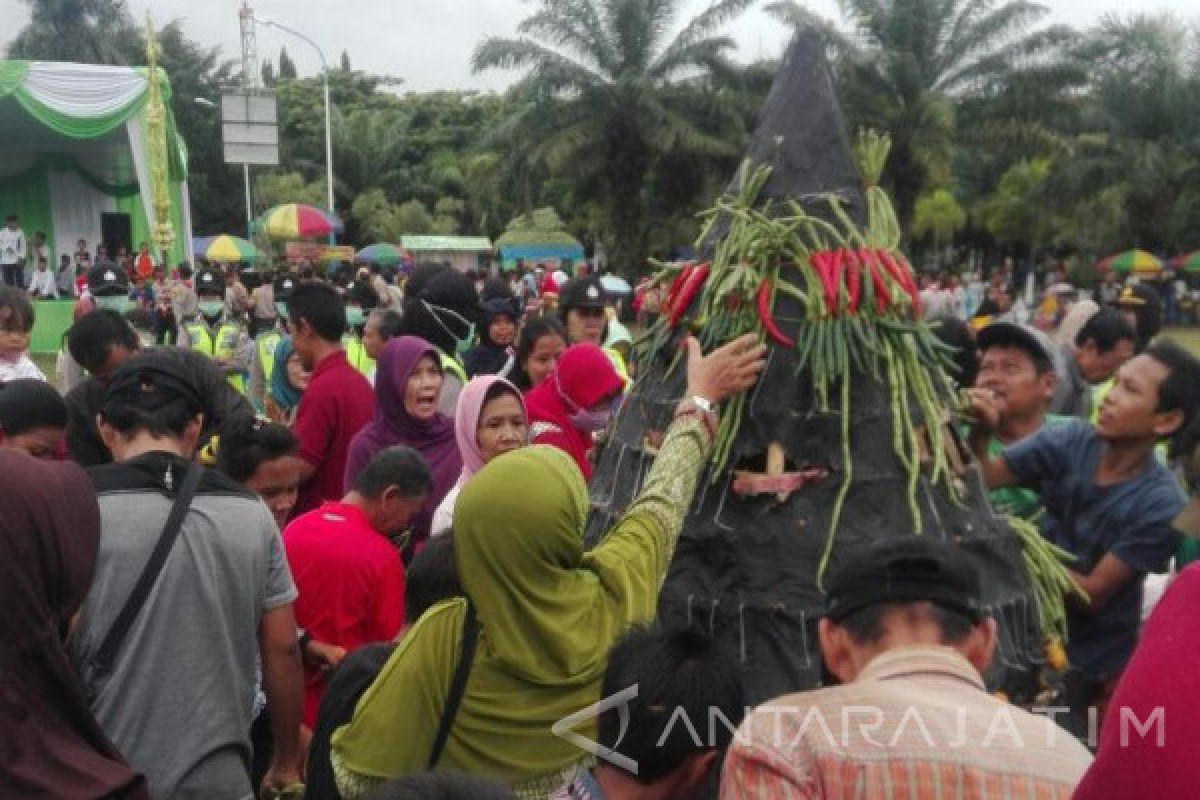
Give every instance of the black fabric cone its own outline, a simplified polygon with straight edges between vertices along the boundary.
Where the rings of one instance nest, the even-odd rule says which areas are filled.
[[[753,165],[766,164],[772,167],[772,174],[760,196],[762,200],[798,201],[812,213],[821,214],[827,206],[826,195],[835,194],[843,200],[847,213],[860,227],[865,221],[865,202],[860,174],[850,149],[845,121],[836,97],[825,53],[824,41],[817,31],[807,27],[799,30],[788,47],[761,111],[746,157]],[[708,244],[724,235],[725,226],[717,224]],[[736,194],[737,180],[735,176],[727,190],[727,194]]]
[[[817,575],[843,470],[842,421],[837,402],[824,412],[815,406],[811,376],[796,369],[795,351],[772,345],[765,375],[754,388],[726,468],[714,476],[711,466],[702,476],[660,598],[660,621],[667,626],[695,624],[728,640],[742,657],[748,703],[754,705],[786,693],[822,685],[824,678],[814,630],[824,608]],[[836,535],[830,569],[835,568],[851,545],[888,537],[923,535],[956,541],[984,573],[985,601],[1001,625],[1000,646],[988,681],[1012,691],[1030,676],[1029,665],[1040,660],[1041,638],[1033,590],[1024,572],[1020,544],[1005,521],[994,514],[974,468],[965,475],[962,503],[954,503],[943,487],[931,485],[924,470],[916,487],[922,529],[914,532],[908,497],[908,474],[893,450],[892,396],[887,382],[857,367],[851,371],[850,430],[853,476]],[[766,191],[771,198],[806,200],[821,192],[839,192],[860,224],[865,204],[818,34],[808,31],[797,34],[771,91],[750,151],[753,158],[776,167]],[[664,431],[685,388],[683,368],[668,369],[674,354],[663,350],[642,363],[640,378],[625,401],[599,455],[591,487],[592,509],[584,538],[593,547],[629,507],[642,485],[654,457],[647,434]],[[781,442],[791,470],[809,465],[831,469],[831,477],[797,490],[782,503],[773,495],[741,497],[730,490],[734,467],[762,472],[767,444]],[[804,322],[802,308],[782,295],[775,309],[777,323],[793,340]]]

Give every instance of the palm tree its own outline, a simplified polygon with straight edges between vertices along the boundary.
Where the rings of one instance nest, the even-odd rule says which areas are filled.
[[[1064,232],[1067,243],[1096,252],[1132,246],[1161,251],[1198,246],[1200,222],[1200,118],[1196,111],[1200,98],[1200,64],[1190,57],[1187,27],[1171,15],[1136,15],[1124,18],[1108,14],[1086,36],[1078,55],[1092,70],[1092,90],[1086,101],[1082,131],[1072,142],[1066,158],[1058,159],[1047,183],[1050,200],[1071,210]]]
[[[814,25],[826,33],[833,54],[843,106],[853,125],[888,131],[894,144],[884,178],[892,192],[900,220],[906,227],[911,223],[919,195],[952,183],[955,147],[967,134],[994,133],[1011,140],[1043,140],[1050,137],[1042,126],[1048,101],[1081,79],[1080,71],[1062,62],[1063,48],[1075,35],[1063,26],[1037,27],[1049,10],[1029,0],[841,0],[840,9],[850,29],[844,33],[836,24],[820,18],[793,0],[768,4],[767,10],[786,23]],[[962,124],[961,116],[972,120],[969,126]]]
[[[337,170],[336,190],[346,204],[351,204],[359,194],[373,188],[379,188],[396,197],[410,188],[411,175],[404,162],[404,152],[407,145],[408,119],[402,112],[359,108],[344,114],[338,109],[333,117],[333,140]]]
[[[139,37],[124,0],[22,0],[30,9],[30,23],[16,35],[8,50],[8,58],[69,61],[113,65],[129,64],[128,54],[139,45]]]
[[[686,23],[673,38],[668,38],[682,0],[540,0],[539,9],[519,25],[517,38],[488,37],[477,46],[471,63],[476,71],[494,68],[527,70],[514,91],[529,100],[510,117],[507,128],[519,131],[534,112],[544,114],[537,125],[525,128],[529,160],[554,173],[569,172],[574,183],[591,188],[614,267],[632,274],[644,251],[646,228],[643,218],[647,178],[664,153],[685,151],[724,155],[736,152],[738,145],[709,133],[687,113],[687,105],[674,89],[731,70],[725,55],[735,46],[729,37],[717,34],[723,25],[751,5],[754,0],[716,0],[704,11]]]

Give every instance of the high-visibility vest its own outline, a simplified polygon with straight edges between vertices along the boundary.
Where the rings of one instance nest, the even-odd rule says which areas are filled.
[[[236,323],[227,322],[220,325],[214,337],[206,326],[196,321],[185,326],[193,349],[215,359],[231,362],[237,357],[237,347],[242,328]],[[240,392],[245,393],[246,389],[245,375],[241,373],[231,373],[227,377],[230,384]]]
[[[347,362],[365,376],[369,377],[375,368],[375,361],[368,356],[360,339],[352,334],[345,334],[342,339],[342,344],[346,354]]]
[[[1110,378],[1102,383],[1089,387],[1091,391],[1091,408],[1088,420],[1093,426],[1097,424],[1100,407],[1104,399],[1112,388],[1115,382],[1115,378]]]
[[[620,352],[613,348],[602,348],[608,357],[618,375],[626,385],[626,389],[628,390],[629,377],[627,365],[623,357]]]
[[[456,358],[439,351],[441,367],[444,374],[453,374],[459,381],[461,385],[465,386],[468,380],[464,367]]]
[[[283,335],[277,331],[270,331],[257,336],[258,355],[264,378],[264,382],[269,385],[273,371],[275,352]]]

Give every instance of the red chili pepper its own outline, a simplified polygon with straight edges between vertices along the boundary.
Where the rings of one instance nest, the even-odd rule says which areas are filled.
[[[674,315],[674,308],[682,286],[694,268],[694,264],[689,263],[684,265],[672,281],[661,306],[662,313],[667,315],[668,320],[672,320]]]
[[[895,261],[891,254],[884,250],[878,250],[877,254],[881,263],[909,296],[915,316],[920,319],[921,313],[921,308],[919,292],[914,282],[910,271]]]
[[[790,348],[794,347],[794,342],[785,335],[778,327],[774,320],[771,308],[771,301],[772,285],[768,279],[764,279],[757,290],[756,303],[758,315],[768,335],[777,343]]]
[[[827,313],[832,314],[836,312],[836,288],[833,284],[833,278],[835,255],[834,251],[819,251],[812,254],[811,261],[820,280]]]
[[[862,281],[862,271],[865,267],[865,261],[862,257],[863,251],[857,251],[847,250],[845,257],[847,271],[846,278],[848,297],[848,311],[852,313],[857,311],[859,304]]]
[[[883,277],[876,253],[870,250],[862,251],[865,258],[865,264],[871,278],[874,290],[875,307],[877,313],[883,313],[892,303],[891,292],[886,281]]]
[[[816,251],[811,254],[809,261],[821,284],[822,289],[822,293],[824,293],[827,280],[827,258],[829,254],[825,251]]]
[[[710,272],[710,265],[706,263],[692,267],[689,271],[671,308],[670,327],[675,327],[691,305],[694,299],[704,285]]]
[[[840,249],[832,252],[830,272],[829,291],[826,298],[832,315],[836,316],[839,312],[839,296],[846,264],[847,251]]]

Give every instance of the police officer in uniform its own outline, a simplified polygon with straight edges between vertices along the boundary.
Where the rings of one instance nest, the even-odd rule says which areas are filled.
[[[210,269],[202,269],[195,274],[195,289],[198,299],[196,315],[181,325],[178,345],[183,348],[196,350],[214,359],[225,371],[231,385],[244,395],[247,390],[247,377],[253,358],[253,344],[250,340],[244,324],[237,318],[227,318],[225,302],[225,284],[220,274]]]
[[[604,346],[608,335],[609,323],[607,314],[608,296],[599,278],[593,274],[569,280],[562,289],[559,299],[559,315],[568,334],[569,344],[588,342],[601,347],[609,358],[620,377],[628,384],[629,374],[625,358],[616,348]]]
[[[273,300],[276,314],[274,324],[262,326],[254,338],[254,345],[249,380],[249,398],[259,412],[264,410],[265,395],[275,366],[275,352],[280,342],[287,334],[286,326],[287,312],[286,302],[297,282],[290,274],[280,274],[272,283]]]
[[[369,280],[350,280],[344,287],[343,297],[345,305],[347,329],[342,338],[342,343],[348,362],[366,377],[370,378],[374,374],[375,362],[366,352],[362,339],[367,317],[378,304],[378,295]]]

